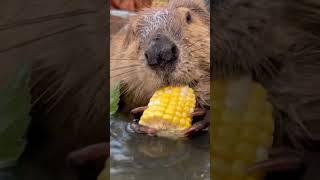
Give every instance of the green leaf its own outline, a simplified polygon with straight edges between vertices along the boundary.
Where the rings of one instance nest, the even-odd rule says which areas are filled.
[[[118,110],[118,106],[120,99],[120,84],[119,82],[117,83],[112,87],[111,86],[110,93],[110,114],[114,114]]]
[[[24,149],[25,143],[24,137],[30,120],[29,114],[31,106],[30,102],[31,98],[29,91],[28,85],[30,74],[30,66],[24,65],[18,68],[17,72],[13,73],[10,80],[8,81],[8,85],[4,88],[0,90],[0,155],[0,164],[11,164],[11,162],[16,160],[20,156]]]

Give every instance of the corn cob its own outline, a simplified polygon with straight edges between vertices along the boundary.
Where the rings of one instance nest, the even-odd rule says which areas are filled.
[[[185,86],[183,87],[165,87],[160,89],[156,91],[150,100],[148,107],[144,112],[138,124],[144,125],[159,130],[173,130],[182,131],[188,129],[191,125],[192,119],[191,114],[194,110],[196,101],[194,92],[190,87]]]
[[[211,135],[211,174],[215,180],[263,180],[263,174],[246,174],[245,170],[256,162],[268,159],[267,150],[271,145],[273,140],[273,128],[272,108],[266,99],[266,93],[262,87],[256,84],[252,83],[250,79],[245,78],[235,81],[215,81],[213,86],[213,100],[212,123],[210,137]]]

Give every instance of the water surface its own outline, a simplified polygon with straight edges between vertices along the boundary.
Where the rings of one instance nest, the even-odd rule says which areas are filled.
[[[123,115],[117,115],[111,116],[110,121],[110,149],[111,153],[110,160],[110,176],[111,180],[176,180],[210,180],[209,172],[210,168],[209,139],[208,134],[198,136],[190,140],[173,140],[162,138],[143,135],[130,132],[127,127],[129,120],[129,118]]]

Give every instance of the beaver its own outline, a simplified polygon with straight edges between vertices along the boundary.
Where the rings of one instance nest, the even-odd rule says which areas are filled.
[[[209,13],[203,1],[185,0],[181,1],[170,1],[166,7],[160,8],[151,8],[142,10],[130,20],[125,33],[121,32],[113,37],[111,43],[110,71],[111,85],[120,82],[121,86],[122,102],[127,109],[131,109],[134,107],[145,106],[150,98],[157,89],[164,86],[188,85],[194,89],[197,99],[199,110],[209,109],[210,105],[210,28]],[[203,129],[208,123],[197,123],[199,127],[191,130],[196,130]],[[132,111],[134,114],[145,108],[139,108]]]

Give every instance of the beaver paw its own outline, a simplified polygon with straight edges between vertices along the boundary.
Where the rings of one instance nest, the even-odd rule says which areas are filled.
[[[209,115],[211,113],[207,113],[208,110],[204,109],[197,109],[190,115],[194,118],[200,118],[200,120],[192,125],[192,127],[188,129],[186,133],[185,134],[186,137],[191,137],[200,133],[209,126],[210,122]]]
[[[148,107],[147,106],[143,106],[141,107],[140,107],[132,109],[130,113],[132,114],[134,118],[134,122],[130,123],[130,129],[134,131],[135,133],[144,134],[151,136],[155,136],[157,134],[157,130],[156,129],[145,126],[138,124],[138,122],[143,113]]]
[[[151,136],[156,136],[156,135],[158,131],[156,129],[141,125],[136,122],[132,122],[131,124],[130,122],[130,127],[135,133],[144,134]]]

